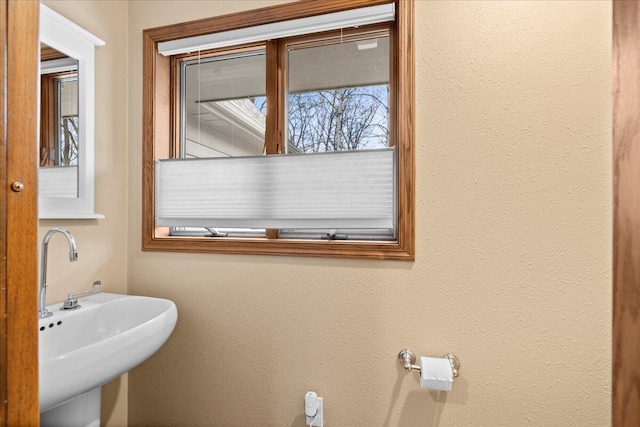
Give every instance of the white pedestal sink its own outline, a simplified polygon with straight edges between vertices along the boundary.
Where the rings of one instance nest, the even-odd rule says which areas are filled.
[[[39,377],[41,426],[94,427],[100,426],[100,387],[138,365],[157,351],[171,335],[177,320],[177,309],[172,301],[157,298],[101,293],[80,299],[81,308],[69,311],[60,311],[61,303],[46,307],[54,316],[39,320]]]

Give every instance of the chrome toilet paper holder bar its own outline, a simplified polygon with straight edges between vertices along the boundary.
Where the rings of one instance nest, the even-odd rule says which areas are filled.
[[[416,355],[411,350],[407,349],[402,349],[398,355],[398,359],[401,365],[403,365],[404,369],[410,371],[414,370],[421,371],[421,367],[415,364],[416,362]],[[448,359],[451,365],[452,370],[454,378],[458,377],[460,368],[460,361],[454,354],[448,353],[441,357]]]

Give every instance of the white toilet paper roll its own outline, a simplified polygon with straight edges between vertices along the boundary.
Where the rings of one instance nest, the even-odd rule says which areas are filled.
[[[453,371],[450,363],[447,358],[421,357],[420,362],[421,369],[420,382],[422,388],[426,388],[434,390],[447,391],[451,391],[453,380]]]

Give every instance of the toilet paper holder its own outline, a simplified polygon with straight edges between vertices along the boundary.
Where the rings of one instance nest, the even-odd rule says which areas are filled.
[[[420,371],[421,367],[415,364],[416,362],[416,355],[411,350],[407,349],[402,349],[398,355],[398,359],[400,363],[406,370],[410,371],[415,370]],[[448,359],[451,365],[452,370],[454,378],[458,377],[459,373],[460,366],[460,362],[458,358],[453,354],[449,353],[442,357]]]

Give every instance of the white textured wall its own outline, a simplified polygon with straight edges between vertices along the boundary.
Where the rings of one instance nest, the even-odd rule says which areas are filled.
[[[421,426],[608,425],[610,416],[611,278],[611,13],[609,1],[506,2],[416,1],[417,97],[416,259],[415,263],[309,258],[140,252],[141,194],[141,29],[266,5],[264,1],[129,1],[129,153],[130,159],[128,259],[128,292],[169,298],[178,303],[178,326],[167,344],[152,358],[129,374],[129,423],[134,426],[303,426],[303,394],[311,388],[324,397],[327,426]],[[449,395],[420,390],[416,375],[402,372],[394,357],[405,346],[423,355],[457,354],[462,362],[461,376]]]
[[[127,3],[119,1],[89,1],[45,0],[45,4],[106,42],[105,46],[99,47],[95,51],[96,73],[95,128],[96,210],[107,218],[98,220],[40,220],[38,232],[40,241],[49,229],[61,226],[66,228],[73,233],[78,247],[79,261],[71,264],[68,259],[68,246],[65,238],[56,234],[49,243],[48,305],[63,301],[68,293],[89,289],[96,278],[102,279],[102,292],[127,293],[127,172],[127,54]],[[126,375],[103,388],[103,426],[126,426],[127,412]]]

